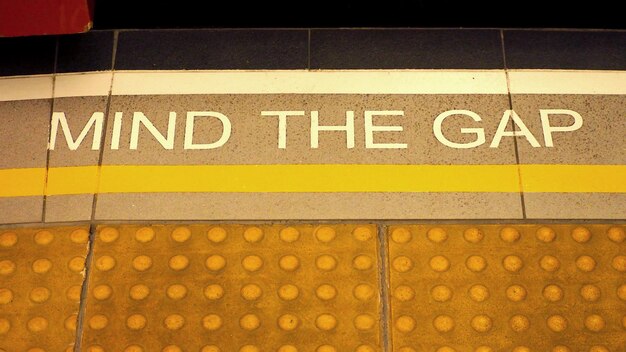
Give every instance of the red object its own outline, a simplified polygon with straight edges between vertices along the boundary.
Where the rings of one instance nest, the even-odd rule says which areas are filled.
[[[38,35],[63,34],[79,33],[88,31],[92,28],[93,8],[93,0],[0,0],[0,37],[8,37]]]

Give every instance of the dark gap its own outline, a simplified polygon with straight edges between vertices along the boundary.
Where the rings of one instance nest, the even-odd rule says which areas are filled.
[[[186,0],[171,2],[161,2],[138,0],[131,2],[119,0],[96,0],[94,24],[94,29],[196,28],[309,28],[332,27],[418,27],[513,28],[571,28],[626,29],[626,23],[618,2],[599,1],[578,3],[567,1],[540,2],[531,0],[509,4],[506,8],[487,2],[438,0],[389,1],[369,4],[355,1],[333,1],[321,0],[309,3],[293,2],[221,2],[218,7],[212,8],[211,3]]]

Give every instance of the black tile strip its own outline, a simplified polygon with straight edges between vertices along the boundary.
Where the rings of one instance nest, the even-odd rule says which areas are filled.
[[[52,74],[54,70],[55,55],[57,36],[37,36],[35,37],[26,37],[0,38],[0,76],[30,75],[37,74]]]
[[[508,68],[515,69],[577,69],[600,70],[626,70],[626,32],[606,31],[563,31],[505,30],[504,35],[504,44]]]
[[[395,30],[373,29],[347,29],[329,30],[321,29],[311,31],[311,68],[316,69],[504,69],[502,54],[499,30],[424,29],[403,29]]]
[[[305,69],[307,65],[307,52],[308,30],[173,30],[167,31],[161,30],[120,32],[115,70],[185,69]]]
[[[323,69],[503,69],[503,59],[498,30],[454,29],[346,29],[234,30],[205,29],[201,30],[150,30],[121,32],[116,69]],[[517,69],[573,69],[626,70],[626,31],[570,30],[504,30],[504,42],[508,68]],[[78,35],[0,38],[0,76],[54,73],[55,45],[58,37],[59,44],[57,72],[74,72],[108,70],[111,62],[113,35],[112,31],[94,31]]]
[[[59,36],[59,46],[56,73],[98,71],[111,70],[111,65],[113,46],[113,31],[92,31],[87,33]]]

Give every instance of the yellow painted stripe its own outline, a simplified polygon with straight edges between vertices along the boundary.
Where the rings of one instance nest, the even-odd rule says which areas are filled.
[[[520,165],[520,173],[522,181],[522,188],[524,192],[544,192],[548,193],[553,192],[578,193],[586,192],[593,193],[626,193],[626,165]]]
[[[156,192],[512,192],[519,191],[517,165],[478,166],[473,165],[269,165],[216,165],[210,166],[103,166],[100,193]]]
[[[98,183],[98,166],[80,166],[78,167],[58,167],[50,168],[48,174],[48,180],[46,190],[46,195],[60,195],[83,194],[92,194],[96,192]]]
[[[121,165],[117,166],[105,166],[57,167],[49,169],[47,186],[45,191],[47,195],[89,194],[97,192],[102,193],[225,192],[245,193],[250,192],[520,192],[520,187],[525,192],[555,192],[626,193],[626,165],[368,165],[198,165],[176,166],[145,166]],[[0,197],[35,196],[44,194],[45,168],[26,168],[0,170]]]
[[[0,170],[0,197],[34,196],[42,195],[44,191],[46,172],[46,168],[21,168],[19,169],[8,169]]]

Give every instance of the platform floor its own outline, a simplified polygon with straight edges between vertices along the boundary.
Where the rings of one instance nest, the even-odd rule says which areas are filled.
[[[0,352],[626,352],[626,31],[589,30],[296,28],[292,29],[95,30],[82,35],[0,38],[0,91]]]

